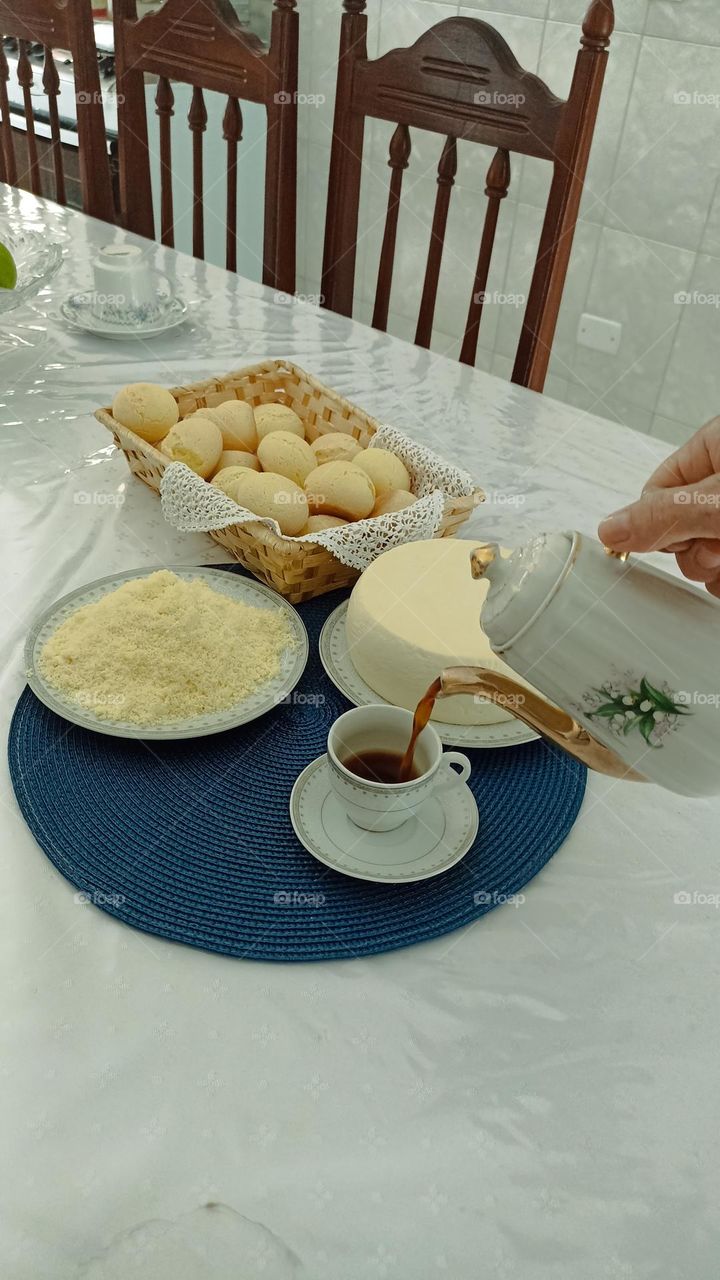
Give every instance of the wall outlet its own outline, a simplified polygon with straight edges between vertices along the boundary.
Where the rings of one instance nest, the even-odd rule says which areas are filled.
[[[577,338],[578,345],[606,354],[616,354],[620,346],[622,334],[622,323],[585,313],[581,317],[578,325]]]

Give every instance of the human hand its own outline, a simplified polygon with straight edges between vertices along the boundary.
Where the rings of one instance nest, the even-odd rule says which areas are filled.
[[[607,548],[618,551],[667,551],[675,554],[680,569],[687,578],[704,583],[710,593],[720,599],[720,417],[716,417],[699,430],[690,440],[661,464],[649,479],[639,500],[606,518],[599,526],[598,535]]]

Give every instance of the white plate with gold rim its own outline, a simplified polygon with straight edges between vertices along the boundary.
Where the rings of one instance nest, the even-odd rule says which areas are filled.
[[[373,832],[361,829],[352,822],[331,785],[327,755],[323,755],[307,766],[297,778],[290,797],[290,818],[297,837],[306,849],[322,864],[353,878],[385,884],[407,884],[437,876],[458,863],[471,848],[479,827],[478,808],[473,794],[464,783],[438,787],[414,815],[392,832]]]
[[[375,692],[357,673],[348,650],[346,631],[347,600],[328,616],[319,637],[319,653],[326,675],[353,705],[387,704],[387,700]],[[467,747],[478,749],[510,747],[536,740],[541,735],[515,718],[494,724],[480,725],[454,724],[433,719],[431,723],[443,743],[448,746]]]
[[[142,740],[170,740],[195,738],[225,731],[249,722],[271,710],[284,700],[298,682],[306,665],[309,651],[307,632],[297,611],[275,591],[255,581],[235,573],[198,566],[177,566],[169,565],[131,570],[101,578],[62,597],[39,616],[32,625],[25,644],[25,665],[28,684],[40,701],[59,716],[86,729],[112,736]],[[292,629],[294,643],[287,648],[281,658],[281,670],[277,676],[259,686],[249,697],[229,708],[202,716],[146,725],[99,717],[82,704],[51,685],[38,668],[38,657],[44,645],[59,626],[82,607],[96,602],[128,580],[146,577],[164,567],[186,581],[201,580],[213,589],[241,603],[284,613]]]

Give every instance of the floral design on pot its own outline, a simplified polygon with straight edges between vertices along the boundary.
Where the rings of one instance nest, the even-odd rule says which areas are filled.
[[[679,699],[679,695],[668,686],[656,687],[644,675],[639,679],[630,671],[618,679],[609,679],[604,686],[590,690],[584,695],[585,713],[589,718],[603,721],[615,736],[623,737],[637,730],[651,748],[660,748],[666,735],[679,727],[680,717],[693,714]]]

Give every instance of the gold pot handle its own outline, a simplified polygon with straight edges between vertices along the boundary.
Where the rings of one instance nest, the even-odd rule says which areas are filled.
[[[596,739],[571,716],[516,680],[501,673],[482,667],[451,667],[441,673],[441,697],[462,693],[481,696],[501,707],[590,768],[601,773],[631,781],[648,781],[645,777],[626,764],[619,756]]]

